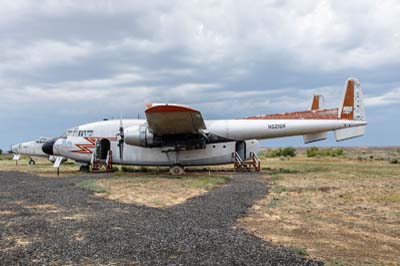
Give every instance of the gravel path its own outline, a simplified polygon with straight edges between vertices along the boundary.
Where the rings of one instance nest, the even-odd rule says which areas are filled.
[[[192,199],[182,204],[166,209],[160,209],[121,203],[96,197],[84,190],[74,187],[74,183],[89,178],[99,178],[103,176],[56,178],[41,177],[15,172],[0,172],[0,265],[324,265],[320,262],[305,260],[284,247],[266,242],[234,226],[238,218],[245,215],[252,203],[267,194],[267,188],[256,174],[237,174],[228,185]]]

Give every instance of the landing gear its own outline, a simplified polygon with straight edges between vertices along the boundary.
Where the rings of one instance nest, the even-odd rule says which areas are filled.
[[[173,175],[183,175],[185,174],[184,167],[180,165],[174,165],[170,167],[170,174]]]
[[[29,165],[35,165],[36,163],[31,157],[30,160],[28,162]]]
[[[89,172],[89,168],[90,170],[89,165],[81,165],[80,168],[80,172]]]

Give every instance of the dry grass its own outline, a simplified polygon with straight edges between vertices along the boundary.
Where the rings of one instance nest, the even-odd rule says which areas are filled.
[[[85,181],[78,184],[79,187],[96,192],[100,196],[125,203],[132,203],[161,208],[169,207],[184,202],[188,199],[197,196],[225,183],[230,179],[222,175],[205,176],[201,176],[193,174],[178,178],[169,176],[150,175],[146,176],[136,174],[125,174],[127,175],[118,176],[111,178]]]
[[[42,176],[53,177],[57,175],[57,169],[53,167],[53,163],[46,158],[35,157],[36,165],[28,165],[29,158],[25,156],[22,156],[17,165],[15,161],[7,159],[0,160],[0,169],[6,171],[16,171],[34,174]],[[76,175],[79,170],[79,166],[78,166],[72,162],[68,161],[61,165],[60,170],[60,176],[67,176]]]
[[[328,265],[400,265],[400,165],[392,165],[386,162],[362,162],[354,160],[332,158],[316,159],[310,159],[299,156],[288,161],[282,161],[278,159],[268,159],[263,161],[263,165],[273,169],[266,171],[271,175],[265,176],[265,181],[272,184],[272,192],[252,207],[250,215],[240,221],[240,225],[260,237],[278,243],[295,247],[299,249],[304,248],[310,257],[324,259]]]

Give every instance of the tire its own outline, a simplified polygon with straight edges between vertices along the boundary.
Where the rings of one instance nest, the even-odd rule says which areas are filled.
[[[30,159],[28,163],[30,165],[34,165],[37,163],[32,159]]]
[[[184,167],[180,165],[174,165],[170,167],[170,174],[173,175],[183,175],[185,174]]]

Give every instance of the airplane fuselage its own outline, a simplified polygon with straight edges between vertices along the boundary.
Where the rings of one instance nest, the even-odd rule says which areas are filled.
[[[258,140],[300,135],[309,135],[366,125],[363,121],[331,119],[302,120],[290,119],[233,119],[229,120],[205,120],[207,129],[206,133],[217,138],[214,142],[212,137],[205,146],[199,149],[181,150],[175,150],[171,147],[144,147],[125,144],[123,160],[119,159],[118,132],[121,121],[117,120],[101,121],[82,125],[67,132],[66,138],[60,139],[55,143],[54,148],[56,154],[75,160],[81,163],[90,163],[96,146],[96,141],[100,139],[106,139],[110,141],[113,162],[118,164],[141,165],[155,165],[166,166],[175,164],[186,165],[204,165],[232,163],[234,159],[231,155],[241,149],[241,154],[245,159],[249,157],[251,152],[258,152]],[[122,124],[128,129],[135,126],[146,125],[146,120],[123,120]]]

